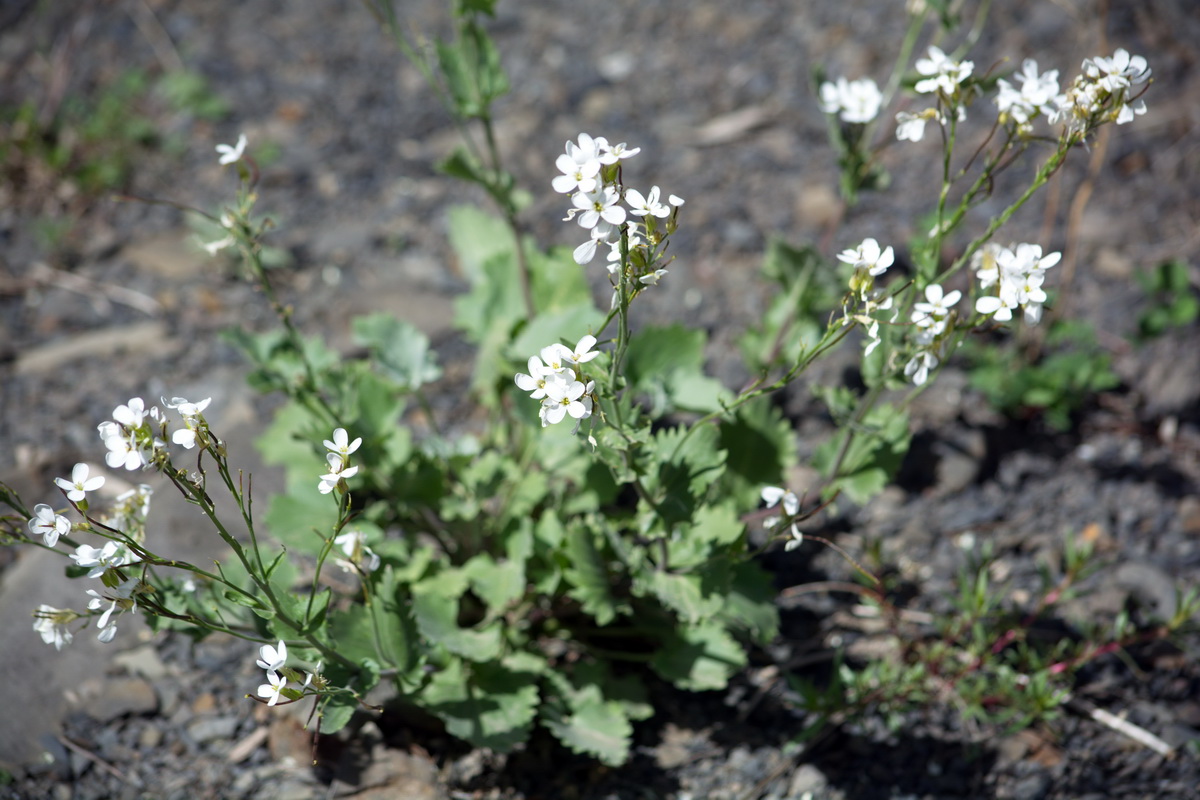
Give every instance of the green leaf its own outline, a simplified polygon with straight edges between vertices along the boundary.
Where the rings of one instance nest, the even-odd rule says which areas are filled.
[[[607,566],[597,549],[593,534],[589,527],[577,524],[567,529],[564,551],[571,566],[564,571],[564,577],[572,586],[568,594],[581,603],[583,610],[593,616],[598,626],[605,626],[614,620],[618,609],[611,592]]]
[[[703,330],[673,324],[669,326],[648,326],[633,336],[630,340],[624,363],[625,373],[630,385],[639,391],[648,391],[665,375],[677,369],[698,373],[703,371],[706,336]]]
[[[620,705],[615,702],[605,702],[597,698],[588,703],[576,703],[568,713],[554,708],[547,708],[543,713],[543,722],[556,738],[575,753],[590,755],[611,766],[619,766],[628,760],[632,734],[632,725]]]
[[[844,428],[831,439],[817,448],[813,457],[813,465],[832,480],[826,487],[825,496],[829,496],[839,488],[854,502],[863,504],[885,487],[899,467],[908,449],[911,437],[906,413],[890,405],[882,403],[872,408],[859,425]],[[852,431],[854,436],[846,450],[836,476],[830,475],[845,439]]]
[[[635,592],[649,592],[655,595],[662,603],[675,612],[684,623],[696,623],[718,612],[722,605],[724,599],[721,593],[707,593],[702,585],[702,577],[698,574],[678,574],[655,570],[639,576],[635,580]]]
[[[330,534],[337,522],[338,512],[336,500],[330,496],[318,494],[315,485],[289,493],[272,497],[264,521],[271,535],[291,551],[315,556],[319,554],[324,545],[326,535]]]
[[[727,452],[725,477],[731,484],[731,490],[744,506],[757,504],[757,495],[763,485],[779,484],[781,478],[795,462],[795,435],[790,424],[781,411],[765,396],[743,405],[729,418],[721,421],[719,446]]]
[[[498,563],[487,553],[481,553],[468,560],[463,566],[463,571],[470,578],[472,591],[487,605],[490,617],[499,616],[515,601],[525,594],[525,572],[523,563],[506,560]]]
[[[319,731],[323,734],[335,733],[345,727],[349,722],[358,706],[358,700],[352,695],[345,692],[340,692],[329,696],[324,702],[320,714]]]
[[[433,643],[443,646],[451,653],[473,661],[484,662],[492,661],[500,655],[502,640],[500,626],[494,623],[481,629],[463,628],[458,625],[459,594],[449,596],[428,590],[428,586],[420,584],[414,586],[413,609],[417,626],[421,634]]]
[[[692,431],[690,436],[684,426],[658,432],[644,452],[644,473],[648,490],[655,498],[658,514],[667,525],[690,520],[698,504],[707,491],[722,475],[726,453],[719,448],[719,433],[715,425],[705,425]]]
[[[330,615],[330,631],[339,653],[357,663],[367,659],[375,660],[396,671],[402,677],[419,666],[419,645],[417,631],[411,610],[398,589],[394,571],[391,567],[384,567],[377,584],[374,599],[376,607],[374,621],[370,609],[362,605],[353,605]]]
[[[779,614],[774,602],[776,595],[771,575],[752,561],[744,561],[733,566],[731,584],[719,616],[732,627],[742,630],[762,644],[770,643],[779,633]]]
[[[690,691],[718,690],[726,686],[729,678],[747,664],[743,647],[721,625],[711,622],[694,626],[681,626],[673,632],[652,659],[651,666],[659,675],[679,688]]]
[[[396,319],[384,312],[354,319],[352,325],[356,342],[369,348],[375,361],[386,376],[411,392],[428,382],[436,381],[441,376],[441,369],[436,365],[427,336],[410,324]]]
[[[443,720],[449,733],[476,746],[506,752],[527,739],[539,704],[536,672],[513,669],[498,663],[475,664],[468,666],[458,660],[452,660],[445,668],[436,674],[421,693],[421,701],[426,708]]]

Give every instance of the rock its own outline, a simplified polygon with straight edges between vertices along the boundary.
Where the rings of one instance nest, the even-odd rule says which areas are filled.
[[[78,688],[76,704],[90,716],[99,722],[110,722],[123,716],[152,713],[158,709],[157,697],[153,688],[148,682],[140,678],[115,678],[107,679],[93,678],[83,682]]]
[[[188,735],[198,743],[203,744],[217,740],[231,740],[236,733],[240,720],[235,716],[229,715],[227,716],[210,716],[197,719],[190,723],[187,728]]]
[[[822,771],[814,765],[805,763],[799,766],[793,773],[788,786],[787,796],[791,798],[800,798],[810,794],[814,794],[824,789],[828,784],[828,780]]]
[[[366,787],[363,791],[353,793],[354,800],[392,800],[399,797],[408,800],[445,800],[448,796],[439,784],[436,766],[429,759],[379,745],[373,750],[370,764],[362,774],[359,785]]]
[[[167,669],[153,644],[147,644],[116,655],[113,660],[114,665],[125,668],[132,674],[140,676],[151,681],[156,681],[167,675]]]

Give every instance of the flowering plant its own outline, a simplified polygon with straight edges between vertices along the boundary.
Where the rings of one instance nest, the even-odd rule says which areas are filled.
[[[440,718],[450,733],[480,746],[511,750],[539,724],[572,749],[615,764],[628,758],[633,722],[652,713],[642,679],[648,672],[684,690],[720,689],[747,661],[747,648],[768,643],[779,631],[770,578],[753,556],[770,546],[793,550],[808,542],[801,523],[839,497],[862,503],[889,482],[909,444],[907,404],[929,386],[969,333],[1010,323],[1019,308],[1026,324],[1038,324],[1049,298],[1043,284],[1060,257],[1035,244],[998,244],[996,232],[1099,126],[1141,114],[1146,62],[1125,52],[1088,61],[1065,93],[1029,59],[1015,87],[999,79],[993,148],[980,148],[980,175],[951,169],[959,124],[988,89],[971,64],[932,46],[916,63],[912,90],[933,105],[895,115],[897,140],[920,143],[931,124],[941,130],[942,169],[931,230],[910,247],[912,274],[898,276],[896,246],[866,237],[835,256],[774,244],[764,269],[782,291],[742,346],[755,379],[735,393],[704,373],[706,333],[679,324],[634,327],[630,309],[647,292],[683,273],[666,251],[686,224],[685,200],[658,187],[634,189],[640,148],[580,132],[555,158],[550,188],[566,197],[572,248],[539,249],[519,224],[520,197],[496,147],[490,108],[509,86],[485,27],[493,2],[456,2],[454,37],[431,49],[407,38],[390,3],[369,4],[406,53],[433,82],[466,138],[441,171],[479,186],[496,203],[499,218],[469,207],[452,211],[448,230],[471,289],[457,300],[456,324],[479,349],[466,395],[487,417],[440,418],[426,394],[442,375],[427,338],[408,323],[377,314],[351,323],[364,357],[345,358],[300,333],[273,289],[262,259],[268,224],[254,217],[258,171],[246,138],[217,148],[218,162],[238,175],[236,201],[209,219],[223,231],[208,251],[234,250],[279,316],[280,328],[266,335],[228,334],[253,363],[253,385],[289,398],[260,442],[265,458],[286,469],[288,491],[271,499],[263,533],[250,512],[250,492],[204,414],[211,401],[130,399],[97,427],[109,469],[159,472],[207,518],[232,555],[211,571],[158,553],[148,531],[149,489],[139,488],[99,514],[87,499],[104,483],[83,464],[58,481],[65,503],[28,508],[8,490],[2,496],[21,520],[13,535],[70,557],[76,572],[98,582],[83,612],[39,606],[33,629],[58,649],[95,619],[101,641],[111,641],[123,613],[143,613],[155,627],[230,634],[254,643],[265,679],[252,697],[270,706],[314,698],[322,732],[342,728],[378,684],[387,682],[399,703],[418,705]],[[792,429],[770,398],[860,330],[864,393],[837,386],[818,390],[840,429],[812,458],[824,481],[813,488],[785,485],[796,451]],[[868,144],[900,81],[839,80],[818,90],[841,150],[848,199],[876,174]],[[992,178],[1041,138],[1052,146],[1026,192],[993,217],[947,265],[942,246],[993,186]],[[610,293],[597,302],[585,272],[600,253]],[[218,505],[209,484],[224,486],[233,507]],[[1031,134],[1039,119],[1059,127],[1053,136]]]

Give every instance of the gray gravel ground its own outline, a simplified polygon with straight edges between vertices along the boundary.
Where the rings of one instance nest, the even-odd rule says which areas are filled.
[[[317,771],[301,722],[242,700],[257,678],[239,646],[215,639],[195,648],[177,636],[125,641],[54,720],[59,735],[43,742],[54,763],[12,765],[0,798],[554,797],[559,798],[1189,798],[1200,780],[1191,740],[1200,739],[1200,640],[1099,660],[1082,675],[1075,696],[1147,728],[1181,750],[1168,761],[1072,711],[1052,726],[1014,735],[965,726],[948,708],[910,715],[898,735],[870,718],[801,753],[786,745],[805,720],[780,695],[769,665],[842,640],[869,644],[871,635],[845,628],[834,600],[786,596],[787,635],[726,693],[698,696],[661,691],[658,715],[639,729],[637,757],[620,771],[565,756],[541,741],[507,758],[465,750],[436,733],[386,718],[366,722],[353,739],[321,744]],[[1090,404],[1069,433],[1053,433],[1037,419],[1012,422],[991,411],[954,367],[915,412],[919,442],[899,484],[864,509],[848,511],[823,530],[855,553],[875,539],[914,589],[913,609],[943,613],[966,535],[992,541],[1015,588],[1034,588],[1037,559],[1060,553],[1066,535],[1088,530],[1108,563],[1074,610],[1086,618],[1128,607],[1164,612],[1174,600],[1164,587],[1200,576],[1200,350],[1195,323],[1142,347],[1127,342],[1145,301],[1131,277],[1167,258],[1183,259],[1197,284],[1200,8],[1187,0],[1022,0],[998,5],[973,56],[978,68],[1031,56],[1069,77],[1083,58],[1123,46],[1149,57],[1155,76],[1145,115],[1067,165],[1052,200],[1037,200],[1015,219],[1010,238],[1042,242],[1078,265],[1068,299],[1072,312],[1095,324],[1124,384]],[[493,29],[515,89],[501,104],[501,144],[521,182],[536,192],[526,223],[544,243],[575,244],[548,185],[562,142],[583,130],[641,146],[636,175],[688,199],[672,275],[642,313],[690,320],[711,331],[711,370],[732,385],[742,379],[732,341],[766,306],[757,265],[771,235],[837,252],[869,235],[900,245],[914,230],[913,198],[931,202],[934,145],[889,146],[884,154],[893,187],[841,213],[833,158],[809,80],[813,64],[853,76],[886,74],[903,30],[902,3],[656,0],[602,4],[539,0],[502,4]],[[52,106],[57,92],[91,95],[130,68],[157,74],[178,60],[205,76],[232,111],[213,124],[149,99],[138,107],[179,148],[147,147],[133,161],[130,192],[212,208],[232,189],[211,148],[242,133],[277,156],[265,163],[260,205],[280,223],[276,241],[293,259],[277,279],[303,327],[345,347],[352,314],[383,309],[421,325],[451,355],[462,348],[449,330],[450,298],[464,287],[445,243],[445,209],[481,198],[430,170],[456,140],[428,91],[357,2],[94,0],[68,5],[14,3],[0,11],[0,104]],[[195,250],[185,219],[173,208],[90,198],[46,172],[28,168],[0,185],[0,477],[42,487],[80,458],[97,459],[94,425],[130,395],[216,394],[250,410],[236,429],[249,439],[270,406],[236,387],[240,360],[215,334],[229,325],[269,328],[271,316],[256,294]],[[826,552],[772,556],[781,586],[847,577],[844,563]],[[782,400],[801,432],[802,456],[828,431],[816,405],[798,390]],[[28,629],[28,599],[0,608],[7,641],[42,647]],[[404,2],[405,23],[425,32],[443,28],[440,2]],[[53,683],[53,650],[22,673]],[[71,231],[50,237],[48,220],[75,219]],[[6,675],[0,698],[18,693],[17,675]],[[21,565],[0,570],[0,588],[9,586]]]

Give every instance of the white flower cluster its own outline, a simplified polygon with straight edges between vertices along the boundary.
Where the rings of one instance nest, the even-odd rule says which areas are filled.
[[[560,343],[551,344],[540,351],[540,355],[528,359],[528,373],[517,373],[515,381],[520,390],[530,392],[530,398],[541,401],[540,416],[542,427],[560,422],[568,415],[579,422],[591,416],[593,410],[595,382],[587,379],[581,366],[597,357],[600,352],[592,349],[597,341],[594,336],[584,335],[573,350]]]
[[[875,317],[876,313],[892,309],[893,298],[885,295],[883,290],[874,288],[875,278],[883,275],[894,262],[894,252],[891,246],[881,249],[877,239],[867,238],[860,243],[857,248],[844,250],[837,256],[838,260],[851,265],[854,269],[849,282],[851,293],[843,307],[842,325],[848,325],[852,322],[860,322],[867,335],[863,357],[868,356],[882,343],[879,331],[880,320]],[[855,307],[853,311],[849,308],[852,300]],[[888,322],[894,322],[894,316]]]
[[[342,491],[347,490],[343,481],[358,474],[359,466],[349,466],[350,455],[359,449],[362,443],[361,437],[357,438],[350,442],[347,430],[339,427],[333,431],[333,440],[323,440],[324,445],[327,449],[326,460],[328,472],[320,476],[317,490],[322,494],[328,494],[340,486]]]
[[[277,646],[261,645],[256,665],[265,670],[267,683],[259,685],[257,695],[265,700],[268,706],[275,706],[281,699],[286,698],[291,702],[301,698],[311,686],[323,687],[325,680],[320,674],[321,665],[319,661],[313,670],[305,673],[299,689],[288,688],[289,681],[300,681],[300,671],[285,666],[288,656],[286,642],[279,640]]]
[[[1083,134],[1096,125],[1110,120],[1122,125],[1131,121],[1137,116],[1146,113],[1146,105],[1135,90],[1150,80],[1151,72],[1144,57],[1131,54],[1122,47],[1109,58],[1098,57],[1084,60],[1081,73],[1064,94],[1055,97],[1056,113],[1051,115],[1051,123],[1063,119],[1069,133]]]
[[[995,100],[1002,122],[1012,121],[1019,133],[1027,135],[1032,127],[1032,121],[1039,114],[1050,118],[1057,114],[1058,107],[1056,102],[1059,95],[1058,70],[1052,70],[1039,74],[1037,62],[1030,58],[1023,62],[1021,71],[1014,76],[1021,85],[1017,88],[1003,78],[997,81],[998,90]]]
[[[915,64],[916,71],[924,77],[915,83],[914,90],[919,93],[937,93],[950,103],[956,97],[963,82],[972,75],[974,65],[972,61],[955,61],[947,56],[941,49],[935,46],[929,46],[926,58],[918,59]]]
[[[946,293],[940,284],[930,284],[924,289],[925,301],[914,303],[911,320],[916,327],[915,342],[918,348],[905,366],[904,374],[919,386],[925,383],[931,370],[936,369],[944,356],[944,350],[953,329],[952,307],[961,300],[961,292],[956,290]]]
[[[773,508],[782,502],[781,516],[768,518],[763,524],[769,531],[785,523],[789,524],[791,537],[785,545],[785,551],[790,551],[798,547],[803,541],[803,535],[799,530],[795,520],[800,510],[800,500],[792,491],[779,487],[769,486],[762,489],[761,496],[768,509]]]
[[[1015,309],[1022,308],[1027,322],[1036,323],[1040,320],[1042,305],[1048,297],[1042,287],[1046,271],[1058,263],[1062,253],[1056,252],[1043,255],[1041,246],[1032,244],[1018,244],[1010,248],[989,242],[972,257],[972,265],[983,289],[995,291],[977,298],[975,309],[978,313],[990,316],[997,321],[1010,321]]]
[[[821,109],[825,114],[838,115],[845,123],[862,124],[871,122],[878,114],[884,98],[876,83],[869,78],[850,81],[843,77],[839,77],[836,82],[824,82],[819,88]]]
[[[116,633],[116,618],[126,611],[136,611],[138,594],[144,588],[139,578],[127,576],[121,570],[140,561],[130,544],[140,544],[145,538],[145,525],[150,506],[151,488],[144,483],[117,496],[106,514],[94,519],[88,516],[88,494],[101,488],[106,482],[105,476],[91,475],[91,466],[80,462],[73,467],[70,478],[55,478],[55,483],[69,501],[88,520],[77,527],[82,531],[95,530],[93,523],[107,529],[108,540],[99,548],[81,543],[70,556],[77,566],[87,570],[87,578],[101,579],[103,590],[87,589],[89,611],[100,611],[98,622],[100,642],[111,642]],[[141,469],[166,458],[167,419],[157,406],[147,407],[142,399],[136,397],[115,408],[111,418],[97,426],[107,452],[105,459],[110,468]],[[185,427],[175,431],[170,440],[186,448],[207,448],[214,442],[202,413],[211,399],[193,403],[178,397],[162,405],[180,412]],[[42,604],[35,612],[34,628],[45,642],[60,649],[72,639],[71,623],[88,616],[69,609],[58,609]],[[30,535],[41,537],[44,546],[55,549],[61,536],[69,535],[76,526],[48,504],[36,504],[27,525]]]
[[[660,189],[655,185],[646,196],[634,189],[627,189],[619,183],[619,163],[639,153],[641,148],[628,149],[624,143],[610,146],[605,138],[580,133],[576,142],[568,141],[555,163],[561,174],[552,180],[553,190],[570,196],[572,206],[564,221],[576,220],[579,226],[589,231],[589,239],[574,250],[573,257],[577,265],[589,264],[594,258],[600,244],[620,246],[619,232],[624,225],[632,239],[641,228],[641,235],[648,238],[655,228],[654,220],[671,216],[671,208],[680,206],[685,201],[673,195],[668,198],[669,205],[660,202]],[[642,217],[641,223],[628,220],[629,215]],[[623,200],[629,206],[628,210],[620,204]]]

